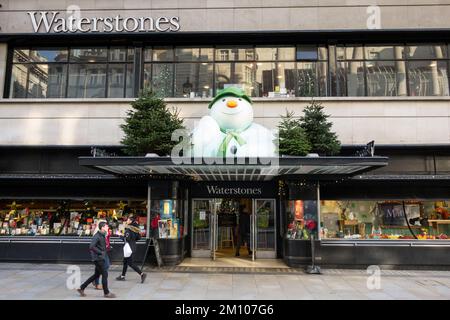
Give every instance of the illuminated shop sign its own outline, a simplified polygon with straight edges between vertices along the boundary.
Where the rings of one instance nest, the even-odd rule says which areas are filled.
[[[175,32],[180,30],[180,20],[178,16],[166,17],[164,16],[155,18],[151,17],[122,17],[119,15],[107,17],[78,17],[75,15],[65,17],[58,11],[32,11],[27,13],[30,17],[33,29],[35,33],[41,32],[52,33],[75,33],[98,32],[102,33],[119,32]]]
[[[219,181],[215,182],[199,182],[192,185],[191,192],[191,198],[213,198],[217,197],[224,198],[274,198],[277,193],[276,184],[269,182],[260,182],[238,181]]]
[[[262,194],[262,190],[263,189],[254,187],[254,188],[231,187],[222,187],[215,185],[207,185],[208,194],[211,195],[232,195],[243,196],[260,195]]]

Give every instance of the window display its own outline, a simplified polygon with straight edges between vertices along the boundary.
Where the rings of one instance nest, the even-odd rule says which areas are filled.
[[[317,201],[313,200],[291,200],[287,202],[286,210],[287,212],[287,222],[288,224],[287,229],[286,238],[292,240],[309,240],[312,234],[317,240]]]
[[[174,200],[151,200],[151,207],[152,227],[154,234],[152,235],[161,239],[178,239],[182,237],[184,231],[183,222],[183,216],[182,211],[178,204],[178,201]]]
[[[321,230],[320,235],[322,239],[406,239],[410,240],[414,239],[423,240],[448,239],[450,232],[450,225],[448,200],[440,201],[425,201],[409,200],[387,201],[360,201],[347,200],[343,201],[321,201]]]
[[[137,216],[137,220],[141,232],[141,236],[145,238],[147,228],[146,205],[146,201],[104,200],[88,200],[84,201],[74,200],[4,200],[0,201],[0,236],[92,236],[96,226],[100,220],[106,220],[110,226],[113,236],[118,231],[124,231],[125,227],[125,216],[132,213]]]

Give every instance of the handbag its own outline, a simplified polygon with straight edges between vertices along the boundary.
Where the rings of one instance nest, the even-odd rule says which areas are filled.
[[[126,242],[123,248],[123,253],[125,258],[127,258],[131,256],[132,254],[132,250],[128,242]]]

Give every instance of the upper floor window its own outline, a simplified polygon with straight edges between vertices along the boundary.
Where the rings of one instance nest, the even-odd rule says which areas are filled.
[[[11,98],[107,98],[133,97],[134,93],[134,72],[133,68],[134,48],[118,47],[106,47],[78,48],[15,48],[13,52],[13,60],[11,76],[10,93]]]
[[[9,81],[9,96],[13,98],[110,98],[133,97],[140,88],[150,88],[162,97],[211,98],[221,89],[232,86],[239,87],[252,97],[376,96],[449,96],[449,52],[447,44],[440,43],[418,44],[397,43],[393,44],[348,44],[331,45],[309,44],[294,45],[194,46],[150,46],[142,48],[119,46],[69,47],[50,47],[42,48],[26,47],[13,49]]]

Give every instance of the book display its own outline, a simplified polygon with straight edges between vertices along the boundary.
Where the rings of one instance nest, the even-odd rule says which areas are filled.
[[[142,236],[145,236],[147,220],[146,215],[146,202],[132,201],[127,202],[118,200],[110,201],[93,201],[31,200],[21,200],[19,201],[4,201],[0,202],[0,236],[92,236],[96,227],[100,220],[107,220],[114,235],[117,231],[123,232],[125,228],[124,220],[126,215],[131,213],[137,216]]]

